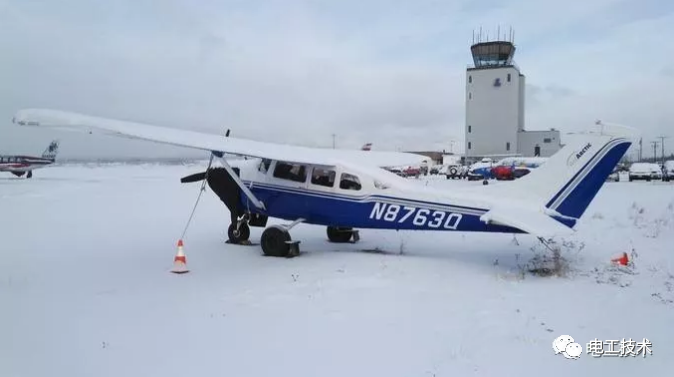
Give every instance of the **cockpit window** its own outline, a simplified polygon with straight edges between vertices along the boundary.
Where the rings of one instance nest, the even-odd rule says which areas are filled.
[[[259,166],[258,167],[258,171],[259,171],[265,174],[267,173],[271,163],[271,160],[267,159],[262,159]]]
[[[298,182],[305,182],[307,177],[306,172],[306,168],[304,165],[288,163],[279,161],[277,161],[276,166],[274,172],[274,177],[284,179],[290,180]]]
[[[311,180],[312,184],[328,187],[333,187],[335,182],[336,174],[334,170],[323,169],[319,168],[314,168],[313,171]]]
[[[358,177],[354,175],[346,173],[342,173],[341,175],[340,186],[341,189],[350,190],[360,190],[362,186]]]

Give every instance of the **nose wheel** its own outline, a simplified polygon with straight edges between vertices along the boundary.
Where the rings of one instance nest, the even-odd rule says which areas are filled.
[[[228,239],[230,243],[236,244],[240,244],[245,242],[249,240],[250,234],[250,226],[245,222],[243,222],[237,225],[238,224],[230,224],[228,231]]]

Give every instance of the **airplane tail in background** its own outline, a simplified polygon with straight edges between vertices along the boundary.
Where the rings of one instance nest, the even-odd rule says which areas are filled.
[[[51,159],[51,160],[55,160],[57,153],[58,155],[59,141],[57,140],[53,140],[45,150],[42,155],[42,158]]]
[[[612,126],[601,124],[601,131],[576,135],[578,139],[569,143],[549,158],[547,162],[527,175],[507,185],[492,187],[498,195],[503,195],[503,199],[516,198],[521,202],[531,203],[536,207],[544,206],[547,214],[571,228],[583,214],[616,166],[632,144],[635,133],[633,129],[622,126]]]

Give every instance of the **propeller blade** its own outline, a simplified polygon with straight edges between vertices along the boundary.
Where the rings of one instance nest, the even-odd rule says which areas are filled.
[[[200,181],[205,179],[206,177],[206,173],[204,170],[204,172],[192,174],[181,178],[181,183],[188,183]]]

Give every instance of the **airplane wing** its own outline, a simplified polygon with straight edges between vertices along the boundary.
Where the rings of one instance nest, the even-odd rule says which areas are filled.
[[[547,238],[556,236],[573,234],[575,231],[542,212],[524,208],[507,207],[503,208],[495,208],[490,210],[481,216],[480,220],[487,223],[509,226],[539,237]]]
[[[429,159],[425,156],[411,153],[314,148],[256,141],[203,133],[193,131],[97,117],[81,114],[48,109],[25,109],[17,111],[12,122],[21,126],[31,126],[52,128],[70,131],[78,131],[90,133],[99,132],[109,135],[178,146],[243,156],[264,158],[289,162],[333,166],[343,163],[353,163],[375,167],[385,167],[403,165],[415,165]]]

